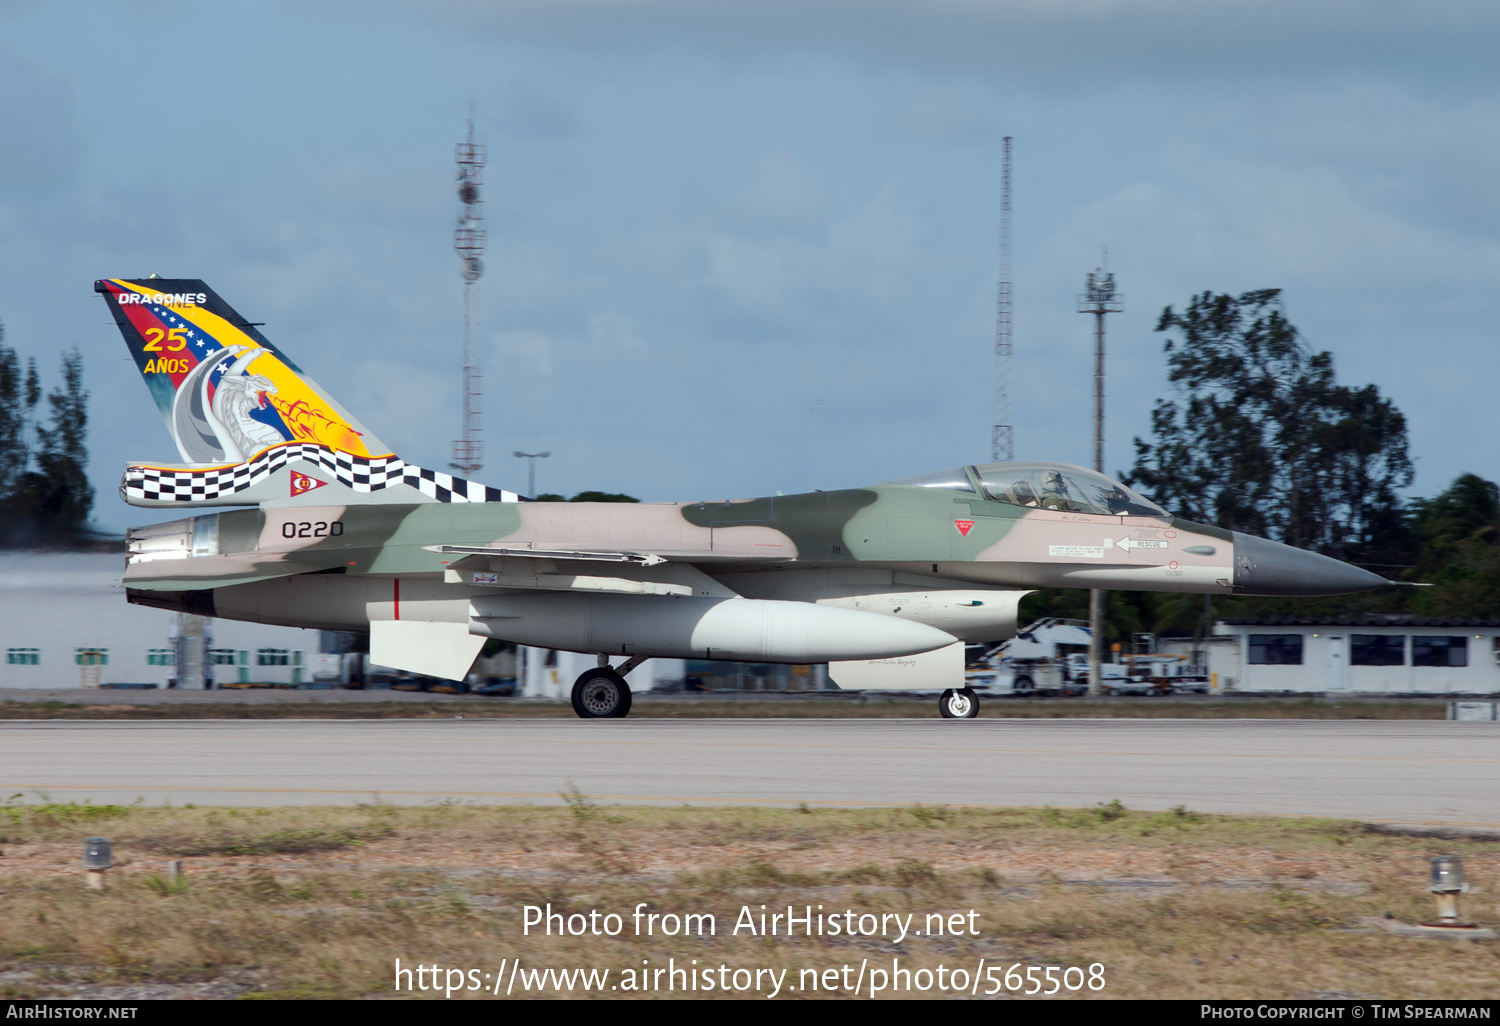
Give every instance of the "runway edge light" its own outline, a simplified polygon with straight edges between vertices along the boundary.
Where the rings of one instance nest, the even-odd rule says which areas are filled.
[[[108,838],[96,837],[85,838],[83,852],[83,864],[86,871],[89,889],[103,890],[104,886],[104,873],[112,867],[112,843]]]
[[[1431,925],[1446,926],[1459,926],[1459,907],[1460,895],[1469,891],[1469,886],[1464,880],[1463,859],[1454,855],[1441,855],[1431,859],[1430,871],[1431,877],[1430,891],[1435,894],[1438,908],[1438,922]]]

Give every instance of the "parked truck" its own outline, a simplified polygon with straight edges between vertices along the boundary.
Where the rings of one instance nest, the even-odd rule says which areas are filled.
[[[1086,690],[1087,656],[1090,634],[1088,622],[1059,618],[1044,618],[1019,631],[1016,636],[988,650],[975,653],[966,670],[967,685],[984,694],[1074,693],[1080,690],[1078,670],[1069,657],[1082,655],[1083,662],[1082,690]]]
[[[1106,694],[1167,694],[1187,692],[1206,693],[1209,689],[1209,677],[1204,669],[1193,664],[1187,655],[1132,654],[1119,656],[1118,661],[1103,665],[1102,680]],[[1081,680],[1086,691],[1088,669],[1086,656],[1075,656],[1069,656],[1069,661],[1076,664],[1074,677]]]
[[[1030,625],[1014,637],[986,651],[976,651],[965,669],[968,686],[986,694],[1084,694],[1089,688],[1088,647],[1091,633],[1086,621],[1046,617]],[[1106,694],[1161,694],[1179,691],[1208,691],[1208,674],[1181,655],[1124,655],[1101,666],[1102,685]]]

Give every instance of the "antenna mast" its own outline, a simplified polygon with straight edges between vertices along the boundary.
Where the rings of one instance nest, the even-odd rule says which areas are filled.
[[[468,120],[467,141],[456,146],[457,174],[457,192],[462,206],[454,236],[454,248],[462,259],[461,274],[464,282],[463,305],[463,386],[461,438],[454,441],[452,467],[471,475],[479,470],[483,461],[483,444],[481,438],[481,390],[482,382],[475,328],[477,316],[478,282],[482,275],[486,235],[483,225],[481,186],[487,148],[474,142],[473,117]]]
[[[1118,293],[1114,275],[1102,267],[1087,276],[1085,290],[1078,298],[1078,311],[1095,316],[1094,407],[1094,470],[1104,472],[1104,420],[1105,316],[1123,311],[1123,296]],[[1093,588],[1090,592],[1090,628],[1088,694],[1095,696],[1103,694],[1102,670],[1106,607],[1105,591]],[[1107,266],[1107,248],[1103,260]]]
[[[1094,469],[1102,473],[1104,469],[1104,449],[1103,426],[1104,418],[1105,316],[1123,311],[1123,296],[1118,294],[1114,274],[1100,268],[1086,277],[1085,292],[1078,297],[1078,312],[1095,315],[1094,423]]]
[[[1011,253],[1012,197],[1011,175],[1012,161],[1012,137],[1006,136],[1003,141],[1002,186],[1000,236],[1000,262],[997,298],[991,462],[1008,462],[1014,458],[1012,412],[1010,394],[1012,346],[1012,257]]]

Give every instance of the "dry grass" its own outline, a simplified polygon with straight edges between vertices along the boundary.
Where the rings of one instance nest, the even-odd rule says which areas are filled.
[[[920,807],[876,811],[601,807],[575,791],[565,807],[377,806],[261,810],[7,805],[0,813],[0,997],[130,994],[239,994],[270,997],[390,995],[395,962],[494,971],[518,956],[527,967],[622,969],[698,959],[701,965],[800,970],[886,964],[898,956],[906,967],[1002,965],[1106,966],[1104,997],[1267,998],[1353,993],[1391,999],[1493,997],[1500,989],[1500,944],[1402,939],[1367,929],[1363,919],[1389,913],[1410,923],[1431,915],[1425,859],[1441,851],[1462,854],[1476,888],[1467,911],[1484,924],[1499,921],[1500,845],[1479,838],[1416,838],[1344,822],[1133,812],[1114,805],[1085,810],[968,810]],[[978,913],[979,936],[771,939],[729,933],[742,905],[893,913]],[[628,912],[643,901],[655,912],[711,912],[719,918],[716,937],[640,938],[621,938],[522,936],[522,907],[548,904],[563,912]],[[81,839],[96,833],[112,837],[120,864],[103,893],[86,890],[78,864]],[[163,872],[172,857],[187,862],[182,881]]]
[[[520,702],[502,698],[469,698],[464,700],[383,702],[378,700],[326,702],[207,703],[187,702],[84,704],[56,701],[0,702],[0,719],[156,720],[169,719],[448,719],[460,714],[466,718],[574,718],[569,703]],[[1041,700],[982,698],[980,716],[987,718],[1394,719],[1445,719],[1446,703],[1441,700],[1338,700],[1247,698],[1193,700],[1147,697],[1130,697],[1112,700],[1061,699]],[[828,697],[789,695],[733,700],[710,698],[637,698],[630,714],[634,718],[934,718],[938,715],[936,698]]]

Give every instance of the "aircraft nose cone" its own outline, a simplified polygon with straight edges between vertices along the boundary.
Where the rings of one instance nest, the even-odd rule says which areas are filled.
[[[1390,583],[1379,575],[1333,558],[1254,536],[1233,532],[1234,560],[1233,592],[1239,594],[1286,596],[1323,596],[1372,590]]]

